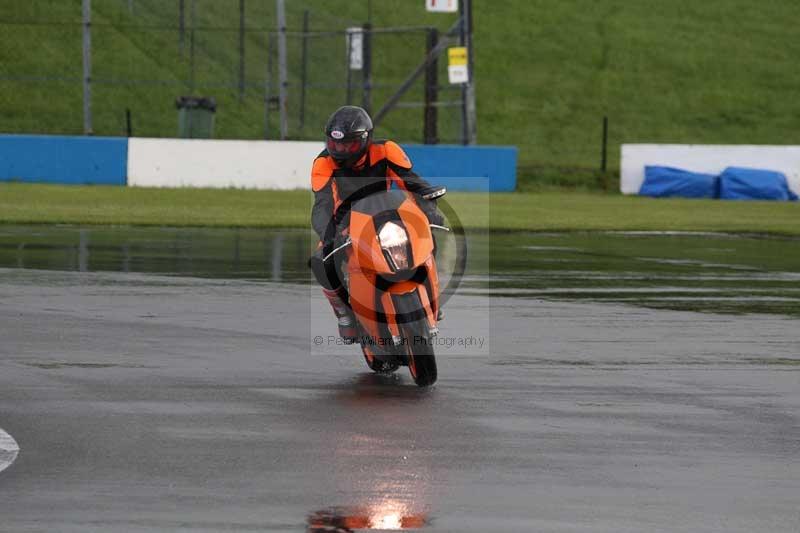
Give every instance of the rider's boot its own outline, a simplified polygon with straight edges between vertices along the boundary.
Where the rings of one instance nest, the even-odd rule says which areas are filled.
[[[339,289],[331,290],[323,288],[323,292],[330,304],[338,320],[339,336],[348,344],[354,343],[357,339],[358,335],[354,315],[351,309],[344,301],[346,294],[344,287],[340,287]]]

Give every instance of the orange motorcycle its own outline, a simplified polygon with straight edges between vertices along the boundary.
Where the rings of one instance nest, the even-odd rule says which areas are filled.
[[[437,380],[437,369],[432,341],[438,333],[437,320],[440,303],[439,281],[434,254],[435,244],[431,229],[450,231],[445,227],[431,224],[410,193],[400,190],[389,190],[361,198],[352,204],[344,233],[347,240],[334,248],[323,260],[336,262],[336,269],[349,296],[349,302],[357,321],[360,345],[367,364],[376,372],[389,373],[407,365],[416,384],[422,387],[431,385]]]

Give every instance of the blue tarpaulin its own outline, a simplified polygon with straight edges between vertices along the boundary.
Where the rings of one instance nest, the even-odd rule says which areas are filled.
[[[645,179],[638,194],[655,197],[717,198],[718,194],[718,177],[713,175],[698,173],[676,168],[659,166],[645,166]]]
[[[742,200],[787,200],[796,201],[799,197],[789,189],[786,177],[783,173],[767,170],[733,167],[728,167],[720,177],[720,195],[721,199]]]

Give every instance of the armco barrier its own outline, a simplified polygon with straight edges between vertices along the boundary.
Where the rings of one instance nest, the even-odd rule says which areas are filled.
[[[621,151],[621,191],[626,194],[638,194],[644,179],[645,165],[675,167],[694,172],[713,174],[720,174],[726,167],[741,167],[767,169],[781,172],[786,175],[790,188],[796,193],[800,194],[800,146],[734,145],[675,145],[643,144],[623,144]]]
[[[229,187],[271,189],[310,189],[310,171],[313,160],[324,148],[321,142],[209,140],[32,136],[0,135],[0,180],[72,184],[105,184],[160,187]],[[513,191],[516,186],[517,148],[511,147],[404,145],[416,172],[434,184],[443,185],[454,191]]]
[[[124,138],[40,136],[30,135],[0,135],[0,181],[11,181],[72,184],[125,185],[127,172],[127,154],[128,140]]]

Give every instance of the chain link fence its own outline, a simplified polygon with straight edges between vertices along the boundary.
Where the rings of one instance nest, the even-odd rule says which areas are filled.
[[[91,0],[90,24],[82,17],[81,0],[27,0],[0,12],[0,132],[9,133],[85,134],[84,89],[89,90],[90,132],[95,135],[165,137],[178,136],[177,97],[190,95],[215,98],[217,105],[214,138],[273,139],[280,138],[278,35],[274,0]],[[333,14],[325,1],[287,2],[286,24],[287,94],[287,137],[291,139],[318,139],[328,114],[343,104],[364,105],[374,112],[380,109],[425,57],[441,33],[437,28],[422,26],[371,28],[358,12],[351,17]],[[377,135],[413,142],[462,142],[462,97],[460,87],[447,84],[446,59],[435,62],[411,87],[378,128]],[[89,76],[84,78],[84,52],[92,65]],[[86,29],[91,35],[90,45],[84,40]]]

